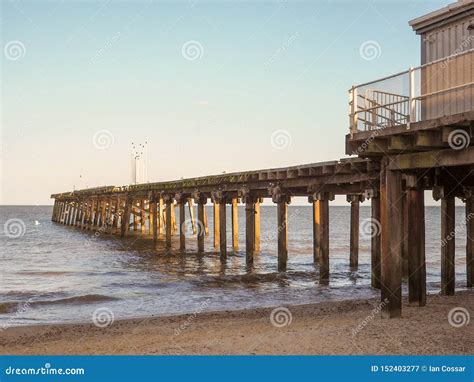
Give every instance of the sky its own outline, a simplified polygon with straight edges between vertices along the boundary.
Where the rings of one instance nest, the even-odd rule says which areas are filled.
[[[334,160],[344,157],[345,135],[348,131],[348,90],[351,86],[398,72],[420,64],[420,39],[407,24],[410,20],[446,5],[447,1],[326,0],[302,1],[83,1],[1,1],[1,135],[0,204],[52,204],[49,194],[102,185],[122,185],[131,183],[131,143],[148,142],[148,180],[153,182],[206,175]]]

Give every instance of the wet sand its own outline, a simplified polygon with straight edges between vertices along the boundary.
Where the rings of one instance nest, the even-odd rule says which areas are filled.
[[[474,354],[474,292],[463,291],[452,297],[438,296],[429,296],[427,306],[422,308],[411,306],[404,300],[403,317],[399,319],[381,319],[377,300],[344,301],[285,307],[290,311],[279,309],[272,322],[272,309],[254,309],[237,311],[199,312],[195,314],[164,317],[151,317],[139,319],[117,320],[105,328],[99,328],[92,323],[36,326],[8,328],[0,332],[0,354],[255,354]],[[451,309],[460,307],[466,309],[471,319],[469,323],[459,327],[452,326],[447,318]]]

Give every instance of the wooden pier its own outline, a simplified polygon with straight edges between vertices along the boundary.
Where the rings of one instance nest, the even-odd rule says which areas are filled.
[[[455,198],[465,202],[466,256],[467,287],[472,288],[474,280],[474,95],[473,69],[474,49],[463,46],[462,52],[454,48],[462,43],[463,34],[449,33],[454,24],[458,30],[474,31],[474,1],[460,2],[412,21],[411,25],[422,38],[422,65],[383,79],[352,87],[350,91],[350,131],[346,138],[346,154],[353,157],[333,161],[290,167],[217,175],[174,181],[123,186],[111,186],[54,194],[53,222],[115,235],[148,235],[155,241],[164,240],[167,249],[172,249],[172,235],[179,235],[179,250],[186,249],[186,229],[193,231],[199,252],[205,252],[204,236],[209,234],[205,205],[210,201],[213,205],[213,244],[223,262],[234,251],[238,250],[238,203],[245,204],[245,250],[247,267],[251,272],[254,262],[254,254],[260,250],[260,204],[268,197],[277,206],[278,271],[286,272],[288,256],[288,207],[293,197],[304,196],[312,206],[313,248],[312,258],[319,271],[321,284],[330,282],[329,202],[337,195],[344,195],[351,208],[349,265],[353,270],[358,267],[360,202],[370,198],[372,224],[371,247],[371,286],[381,290],[382,317],[400,317],[402,308],[402,281],[405,276],[408,282],[408,302],[424,306],[426,302],[425,223],[425,192],[430,189],[434,199],[441,201],[441,293],[452,296],[455,292],[455,237],[458,227],[455,217]],[[398,93],[393,87],[383,90],[385,82],[394,78],[407,85],[400,88]],[[446,49],[433,50],[426,36],[436,36]],[[231,227],[227,227],[227,205],[231,205]],[[227,243],[227,232],[230,228],[232,241]],[[193,204],[197,204],[197,217],[194,216]],[[191,218],[186,221],[186,207]]]

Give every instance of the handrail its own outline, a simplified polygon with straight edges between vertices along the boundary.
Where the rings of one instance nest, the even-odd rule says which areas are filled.
[[[413,67],[412,70],[416,70],[424,68],[434,64],[449,60],[468,53],[474,52],[474,48],[461,52],[439,59],[430,62],[416,67]],[[382,81],[386,80],[405,74],[409,73],[410,69],[394,74],[381,78],[371,81],[359,84],[353,86],[353,88],[357,88],[373,84]],[[349,92],[353,89],[352,88],[348,90]]]

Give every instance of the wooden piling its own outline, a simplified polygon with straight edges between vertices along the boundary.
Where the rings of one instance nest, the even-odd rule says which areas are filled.
[[[379,194],[374,194],[371,198],[371,286],[374,288],[380,289],[381,271],[380,267],[381,255],[381,233],[380,198]]]
[[[329,281],[329,273],[330,268],[329,255],[329,197],[323,194],[319,196],[320,208],[320,215],[319,219],[320,223],[320,262],[319,260],[320,268],[320,284],[327,284]]]
[[[190,219],[193,234],[196,234],[196,228],[194,212],[193,199],[189,198],[188,199],[188,207]]]
[[[97,228],[98,226],[99,219],[100,213],[100,205],[101,201],[97,198],[94,204],[94,216],[92,222],[92,229]]]
[[[312,203],[313,223],[313,260],[314,264],[319,264],[320,258],[320,240],[321,242],[320,233],[320,200],[312,200],[312,197],[310,201]]]
[[[445,194],[441,198],[441,213],[440,211],[441,219],[441,294],[446,295],[454,295],[455,291],[455,199],[453,195],[450,195],[448,190],[445,190]]]
[[[350,202],[351,207],[350,224],[350,266],[351,270],[355,270],[358,266],[359,244],[359,229],[360,199],[360,195],[347,195],[347,201]]]
[[[144,235],[146,234],[146,219],[147,221],[146,214],[146,202],[143,198],[140,202],[141,213],[140,214],[140,222],[141,234]]]
[[[227,255],[227,251],[226,228],[226,201],[224,197],[218,204],[219,208],[219,233],[220,235],[219,239],[220,247],[220,256],[221,260],[225,260]]]
[[[406,196],[405,200],[406,206],[404,209],[406,213],[406,219],[404,223],[408,227],[405,232],[404,238],[407,242],[408,274],[408,299],[410,303],[418,303],[420,307],[426,305],[426,275],[425,252],[425,231],[424,208],[424,190],[418,186],[419,181],[415,175],[408,175],[406,183]]]
[[[186,231],[187,227],[186,226],[186,222],[185,207],[186,199],[183,199],[179,204],[179,226],[180,244],[180,248],[183,252],[184,251],[186,247]]]
[[[243,199],[246,205],[245,209],[246,213],[246,263],[247,267],[252,267],[254,263],[255,243],[255,200],[252,196],[248,196]]]
[[[158,220],[159,224],[159,235],[163,235],[164,233],[164,204],[163,199],[161,196],[158,201],[159,211],[158,210],[159,218]]]
[[[287,210],[287,202],[283,200],[277,203],[277,211],[278,233],[278,271],[282,272],[286,271],[287,267],[288,251],[288,233]]]
[[[220,232],[219,227],[220,229],[219,212],[219,205],[214,200],[213,203],[213,242],[214,248],[218,248],[219,246]]]
[[[128,232],[130,228],[130,215],[132,207],[133,200],[128,198],[127,198],[125,202],[123,213],[121,219],[121,237],[124,237]]]
[[[204,248],[205,228],[204,224],[205,214],[205,205],[207,202],[207,196],[199,192],[195,192],[193,195],[194,201],[197,205],[197,232],[198,252],[200,253],[204,252]]]
[[[232,224],[232,246],[234,251],[238,251],[238,199],[234,198],[232,200],[232,208],[231,212]]]
[[[171,196],[167,195],[165,196],[164,197],[164,201],[166,205],[166,247],[167,249],[171,249],[172,243],[172,214],[173,200]]]
[[[150,198],[150,207],[149,205],[150,211],[150,216],[151,218],[150,223],[151,235],[153,236],[153,240],[155,244],[157,243],[158,239],[158,224],[159,220],[157,210],[157,202],[155,197]]]
[[[381,175],[381,182],[385,184],[381,189],[382,246],[381,261],[381,312],[382,318],[393,318],[401,316],[402,253],[403,228],[402,226],[403,216],[402,193],[402,177],[401,172],[385,169],[388,164],[388,160],[384,160]]]
[[[255,215],[254,213],[255,221],[255,252],[260,252],[260,241],[261,221],[261,205],[260,205],[262,201],[261,199],[257,199],[257,201],[255,204]]]
[[[466,276],[467,274],[466,281],[467,281],[466,285],[468,288],[472,288],[474,283],[474,197],[470,191],[465,200],[466,237]]]

